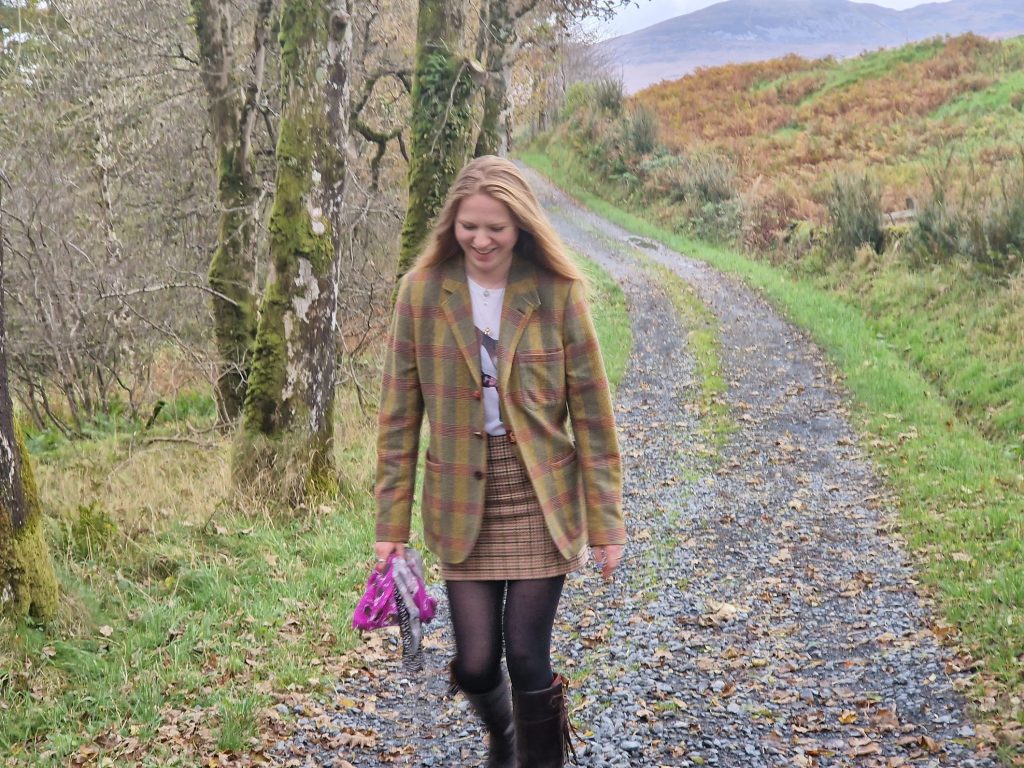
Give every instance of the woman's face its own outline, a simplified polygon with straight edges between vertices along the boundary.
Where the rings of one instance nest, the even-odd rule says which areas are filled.
[[[455,237],[465,255],[467,275],[475,281],[488,287],[497,287],[506,281],[513,257],[513,250],[518,238],[519,230],[509,208],[503,203],[484,193],[477,193],[464,198],[457,209],[454,228]]]

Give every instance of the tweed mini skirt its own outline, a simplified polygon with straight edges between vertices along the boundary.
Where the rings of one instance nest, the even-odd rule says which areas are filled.
[[[504,436],[488,436],[488,463],[484,513],[478,538],[468,558],[459,564],[441,563],[442,577],[446,580],[514,580],[546,578],[562,575],[581,569],[586,560],[586,547],[572,559],[565,559],[556,546],[548,530],[537,498],[526,472],[509,438]]]

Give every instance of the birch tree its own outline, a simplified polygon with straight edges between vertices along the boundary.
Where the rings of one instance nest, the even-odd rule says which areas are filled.
[[[517,41],[514,18],[506,0],[487,0],[477,45],[477,55],[486,65],[486,76],[483,88],[484,97],[483,114],[474,152],[477,157],[490,154],[506,156],[509,146],[509,122],[507,94],[510,80],[511,61],[515,56],[514,46]],[[521,13],[527,13],[530,8],[522,8]]]
[[[0,616],[15,617],[31,615],[40,620],[50,619],[56,614],[58,589],[50,555],[43,535],[40,505],[26,449],[14,419],[13,406],[8,383],[7,358],[7,341],[4,304],[5,237],[2,200],[5,178],[0,170]]]
[[[234,477],[242,487],[263,489],[272,496],[294,503],[335,484],[332,441],[340,255],[344,239],[343,203],[345,192],[349,111],[349,71],[352,46],[350,0],[285,0],[281,12],[279,37],[284,93],[276,155],[277,166],[276,189],[269,222],[271,271],[263,297],[252,368],[243,411],[243,426],[233,459]]]
[[[192,9],[200,56],[201,76],[207,94],[209,119],[216,152],[217,193],[220,212],[217,248],[211,260],[208,277],[211,290],[215,338],[220,358],[216,389],[221,421],[231,421],[241,414],[256,333],[257,309],[255,245],[258,188],[254,175],[252,152],[253,130],[263,86],[272,0],[260,0],[257,5],[252,54],[247,83],[240,82],[233,37],[231,5],[227,0],[192,0]]]

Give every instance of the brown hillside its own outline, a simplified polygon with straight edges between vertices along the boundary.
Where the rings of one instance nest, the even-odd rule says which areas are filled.
[[[1002,43],[969,35],[948,39],[937,39],[895,50],[881,51],[841,63],[832,59],[810,61],[793,56],[762,63],[704,69],[682,79],[653,86],[636,95],[633,102],[651,108],[658,117],[661,142],[674,151],[712,150],[730,156],[747,185],[758,179],[787,190],[806,204],[820,198],[822,180],[843,169],[866,169],[882,182],[886,210],[906,208],[906,198],[929,194],[928,178],[941,174],[948,189],[962,190],[997,176],[989,171],[1017,163],[1024,138],[1024,117],[1020,112],[1024,95],[1024,37]]]

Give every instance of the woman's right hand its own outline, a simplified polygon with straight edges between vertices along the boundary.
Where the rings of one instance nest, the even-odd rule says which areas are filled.
[[[399,558],[404,558],[404,550],[405,546],[403,542],[381,542],[379,541],[375,543],[376,571],[383,571],[389,557],[393,554]]]

